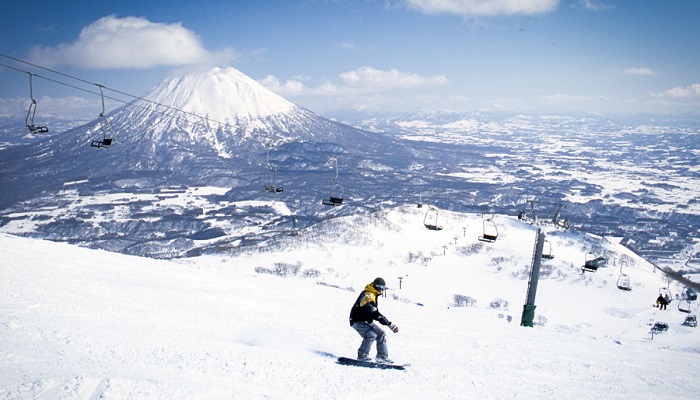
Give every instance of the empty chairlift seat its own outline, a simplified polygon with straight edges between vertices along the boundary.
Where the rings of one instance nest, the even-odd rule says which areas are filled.
[[[339,206],[343,204],[343,194],[344,190],[342,185],[339,182],[338,176],[339,176],[337,157],[331,155],[330,159],[334,165],[335,171],[335,176],[330,179],[330,194],[328,199],[323,198],[322,203],[323,205],[334,206]]]
[[[631,286],[630,277],[625,274],[621,274],[618,279],[617,284],[618,289],[626,291],[631,291]]]
[[[323,204],[326,205],[334,206],[338,206],[343,204],[343,198],[330,196],[330,198],[326,200],[326,199],[323,200]]]
[[[111,146],[113,139],[104,137],[102,140],[94,140],[91,142],[91,146],[100,148],[107,147]]]
[[[98,115],[99,130],[102,134],[102,140],[95,140],[91,141],[91,146],[98,148],[105,148],[110,147],[113,143],[113,135],[111,131],[111,127],[109,121],[105,115],[105,105],[104,100],[103,85],[96,85],[99,87],[101,96],[102,104],[102,112]]]
[[[486,242],[495,242],[498,237],[498,232],[497,227],[493,219],[484,219],[482,222],[482,235],[478,237],[478,240]]]
[[[687,315],[682,325],[692,327],[697,327],[697,319],[695,315],[693,314],[689,314],[691,315]]]
[[[667,331],[669,327],[667,323],[663,322],[654,322],[656,323],[652,326],[651,331],[655,333],[659,333]]]
[[[25,124],[30,133],[36,134],[49,132],[48,126],[35,125],[34,118],[36,113],[36,109],[37,103],[33,96],[33,91],[32,76],[35,74],[29,73],[30,91],[30,96],[31,100],[25,119]]]
[[[439,211],[436,207],[430,206],[426,213],[424,217],[424,226],[429,230],[438,231],[444,228],[438,224],[439,215]]]
[[[597,257],[597,258],[585,260],[584,266],[580,267],[585,273],[585,271],[594,272],[598,270],[600,268],[606,267],[607,265],[607,259],[603,257]]]

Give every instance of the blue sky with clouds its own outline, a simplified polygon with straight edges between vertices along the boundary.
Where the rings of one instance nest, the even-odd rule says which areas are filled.
[[[495,110],[539,114],[556,113],[573,114],[700,113],[700,0],[339,0],[147,1],[99,2],[78,0],[70,2],[43,1],[15,2],[0,15],[0,53],[139,96],[164,79],[187,69],[213,65],[231,65],[293,102],[326,116],[338,115],[351,110],[394,113],[441,109],[465,111]],[[100,97],[35,77],[34,95],[40,102],[40,111],[70,115],[92,110]],[[27,107],[28,75],[0,66],[0,113],[12,113]],[[0,56],[2,64],[50,77],[48,72]]]

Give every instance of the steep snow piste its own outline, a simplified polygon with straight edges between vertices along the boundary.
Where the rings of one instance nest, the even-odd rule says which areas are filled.
[[[537,295],[534,327],[519,326],[525,299],[536,228],[512,217],[495,215],[498,239],[490,244],[477,240],[483,229],[481,215],[442,211],[440,232],[423,227],[424,208],[399,207],[377,212],[330,219],[286,237],[225,253],[177,260],[156,260],[76,247],[66,244],[0,234],[0,339],[0,398],[71,399],[220,399],[357,398],[366,396],[408,399],[563,399],[693,398],[698,392],[699,330],[682,324],[688,313],[679,312],[676,299],[663,311],[652,306],[662,287],[680,295],[683,288],[665,278],[661,272],[612,240],[543,226],[553,258],[544,261]],[[380,310],[401,328],[396,334],[387,331],[390,356],[398,363],[410,363],[406,371],[374,370],[335,364],[335,356],[354,356],[361,339],[347,324],[348,312],[360,289],[380,275],[391,287],[380,301]],[[608,258],[608,266],[593,273],[580,271],[589,252]],[[630,278],[631,291],[617,289],[617,281],[622,272]],[[668,330],[651,335],[650,331],[655,322],[666,322]],[[691,313],[697,313],[697,303],[691,303]]]

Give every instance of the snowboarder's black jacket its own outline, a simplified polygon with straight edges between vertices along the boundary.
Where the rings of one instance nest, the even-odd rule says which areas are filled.
[[[363,321],[371,324],[375,320],[384,325],[388,326],[392,323],[378,311],[378,296],[382,294],[375,289],[372,283],[369,283],[358,297],[351,310],[349,320],[351,327],[354,323]]]

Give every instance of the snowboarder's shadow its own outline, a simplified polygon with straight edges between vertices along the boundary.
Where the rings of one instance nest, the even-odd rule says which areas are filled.
[[[324,357],[333,358],[337,358],[337,356],[331,353],[323,351],[314,351],[315,354]]]

